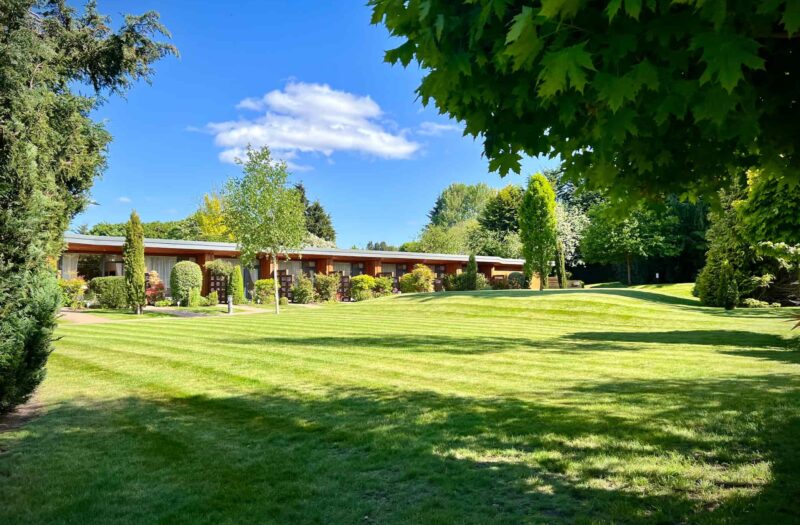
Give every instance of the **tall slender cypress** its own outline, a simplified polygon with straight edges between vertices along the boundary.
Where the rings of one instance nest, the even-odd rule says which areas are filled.
[[[130,218],[126,226],[126,233],[123,248],[124,271],[128,304],[136,314],[141,314],[146,303],[145,284],[144,234],[139,216],[134,209],[131,213]]]

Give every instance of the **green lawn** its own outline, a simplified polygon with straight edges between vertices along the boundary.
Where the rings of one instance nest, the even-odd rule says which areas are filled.
[[[600,289],[539,292],[509,291],[399,296],[362,303],[288,309],[279,317],[269,313],[189,319],[143,319],[138,322],[63,326],[37,401],[44,405],[39,416],[0,436],[0,524],[200,523],[431,524],[539,523],[798,523],[800,508],[800,356],[781,311],[704,309],[677,288],[657,289]]]

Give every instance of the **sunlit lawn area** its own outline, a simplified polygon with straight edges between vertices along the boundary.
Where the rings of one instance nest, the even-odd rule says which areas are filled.
[[[655,289],[601,289],[530,292],[522,291],[409,295],[352,304],[287,309],[280,317],[269,313],[192,319],[158,318],[135,322],[61,326],[48,374],[36,400],[43,405],[38,416],[0,435],[0,524],[181,523],[468,524],[491,523],[797,523],[800,513],[800,356],[780,310],[715,310],[699,306],[681,286]]]

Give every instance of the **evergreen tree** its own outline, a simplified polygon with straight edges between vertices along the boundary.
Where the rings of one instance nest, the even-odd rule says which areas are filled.
[[[242,304],[246,301],[243,278],[242,267],[238,265],[234,266],[230,275],[230,291],[232,298],[234,304]]]
[[[144,239],[142,224],[138,215],[134,209],[131,214],[126,227],[125,241],[123,247],[124,274],[128,304],[134,311],[138,315],[142,313],[142,308],[146,305],[145,280]]]
[[[81,15],[61,0],[5,0],[0,3],[0,197],[0,369],[0,414],[27,400],[44,376],[44,366],[51,349],[51,341],[60,294],[51,262],[63,249],[63,235],[71,219],[87,205],[89,188],[105,166],[105,153],[111,137],[103,125],[92,121],[91,116],[107,93],[122,93],[139,80],[151,78],[153,62],[174,51],[173,47],[152,39],[167,33],[153,11],[140,16],[128,16],[119,25],[97,12],[94,2],[88,4]]]
[[[478,268],[475,256],[474,254],[470,254],[468,262],[464,274],[464,281],[465,289],[470,290],[477,290],[478,284]]]
[[[555,210],[555,194],[549,181],[542,174],[536,174],[530,178],[520,209],[520,233],[522,239],[526,278],[530,281],[535,273],[539,275],[540,281],[540,290],[547,288],[547,280],[550,270],[550,262],[555,254],[557,236]]]
[[[317,237],[330,242],[335,242],[336,238],[336,233],[330,216],[318,200],[310,202],[307,197],[305,188],[302,183],[296,183],[293,188],[298,192],[303,208],[308,232]]]
[[[558,239],[556,243],[556,248],[555,269],[559,288],[564,289],[567,287],[567,279],[565,263],[564,244]]]
[[[317,199],[305,208],[306,227],[310,233],[318,237],[334,243],[336,239],[336,233],[330,216],[318,200]]]

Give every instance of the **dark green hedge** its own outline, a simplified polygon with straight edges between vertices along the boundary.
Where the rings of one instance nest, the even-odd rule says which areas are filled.
[[[97,277],[91,280],[88,285],[89,291],[95,295],[98,305],[103,308],[121,309],[127,307],[128,303],[126,285],[124,277],[120,276],[110,276],[106,277]]]

